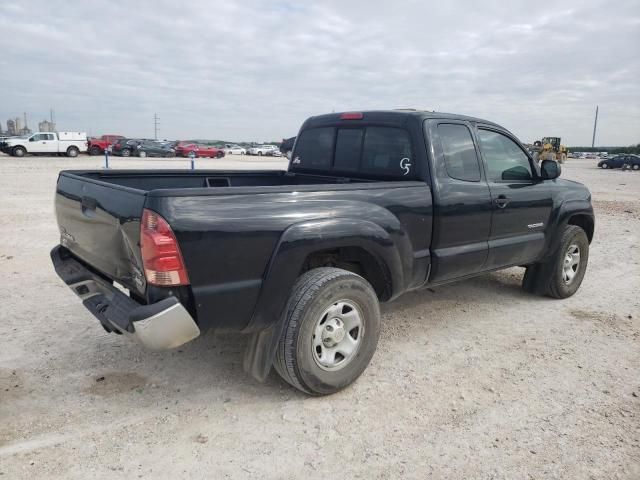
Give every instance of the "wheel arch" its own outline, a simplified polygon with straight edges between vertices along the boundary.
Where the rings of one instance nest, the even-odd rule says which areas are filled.
[[[293,225],[284,232],[273,254],[265,273],[263,283],[252,318],[244,331],[252,334],[245,351],[244,370],[258,380],[263,381],[270,371],[277,345],[283,329],[282,313],[287,303],[291,288],[300,274],[313,268],[330,265],[333,261],[340,268],[354,272],[349,266],[366,265],[362,270],[363,276],[373,287],[380,299],[386,300],[404,287],[404,273],[400,253],[390,234],[379,225],[369,221],[349,218],[335,218],[305,222]]]
[[[570,216],[567,221],[567,225],[573,225],[578,226],[584,230],[587,236],[589,243],[592,241],[594,233],[594,220],[593,216],[592,216],[583,213],[579,214],[575,214]]]

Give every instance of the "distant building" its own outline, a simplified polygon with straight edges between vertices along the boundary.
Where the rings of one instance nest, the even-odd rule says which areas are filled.
[[[8,135],[13,136],[17,134],[16,131],[17,133],[15,122],[13,119],[9,119],[8,121],[7,119],[7,131]]]
[[[44,120],[38,124],[38,131],[41,132],[55,132],[55,123],[52,122],[45,119],[46,120]]]
[[[14,120],[15,124],[15,128],[16,134],[21,134],[19,133],[22,129],[22,121],[20,117],[16,117]]]

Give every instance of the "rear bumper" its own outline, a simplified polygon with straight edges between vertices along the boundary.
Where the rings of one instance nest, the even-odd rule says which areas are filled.
[[[163,350],[177,347],[199,336],[200,329],[183,305],[174,297],[170,297],[153,304],[145,305],[140,304],[115,287],[109,282],[87,268],[72,256],[67,249],[59,245],[51,251],[51,257],[57,274],[80,298],[85,306],[100,322],[106,330],[128,335],[134,338],[146,347],[153,350]]]

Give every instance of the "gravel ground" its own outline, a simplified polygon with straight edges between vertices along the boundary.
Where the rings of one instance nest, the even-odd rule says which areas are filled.
[[[121,337],[106,334],[54,272],[47,253],[59,241],[51,203],[59,169],[100,167],[102,158],[12,158],[0,155],[0,275],[4,287],[0,291],[0,478],[292,478],[577,478],[640,478],[640,173],[596,170],[594,161],[570,160],[564,167],[563,177],[584,182],[592,189],[597,218],[588,271],[580,291],[570,299],[559,301],[527,295],[520,290],[523,269],[512,269],[441,288],[411,293],[383,307],[383,329],[378,351],[363,376],[351,388],[327,398],[308,398],[289,387],[273,372],[264,385],[254,382],[241,371],[244,337],[206,335],[172,352],[150,353]],[[199,167],[243,168],[284,167],[283,160],[242,159],[198,160]],[[186,168],[189,162],[117,159],[113,166],[178,166]]]

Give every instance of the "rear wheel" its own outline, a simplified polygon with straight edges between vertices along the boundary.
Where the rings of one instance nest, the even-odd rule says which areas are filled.
[[[257,156],[261,156],[264,154],[260,151],[259,150],[257,154],[259,155]]]
[[[139,151],[138,154],[139,157],[144,158],[148,155],[147,154],[145,151]]]
[[[603,169],[607,169],[609,166],[607,162],[603,162],[601,165],[602,170]]]
[[[562,235],[558,249],[548,262],[534,264],[527,267],[523,280],[523,289],[531,293],[537,293],[560,299],[572,296],[579,288],[586,272],[589,253],[589,242],[585,231],[580,227],[573,225],[567,225]]]
[[[125,157],[129,157],[131,155],[131,151],[128,149],[123,149],[122,152],[122,156]]]
[[[66,156],[74,158],[77,157],[79,153],[79,149],[76,147],[70,146],[66,151]]]
[[[640,170],[640,164],[636,163],[637,164],[633,164],[632,167],[633,170]]]
[[[24,157],[26,153],[26,151],[23,147],[17,146],[19,147],[15,147],[12,151],[12,155],[18,157]]]
[[[226,154],[222,151],[218,151],[216,154],[216,158],[223,158],[225,155]]]
[[[295,283],[284,314],[285,329],[278,344],[274,366],[283,379],[296,388],[311,395],[325,395],[334,393],[353,383],[367,367],[376,349],[380,331],[380,314],[377,296],[369,283],[363,278],[346,270],[322,267],[311,270],[302,275]]]
[[[100,155],[103,153],[102,149],[98,146],[91,146],[88,153],[90,154],[88,155],[94,155],[92,156]]]
[[[172,158],[176,156],[175,152],[169,152],[164,156],[167,158]]]

